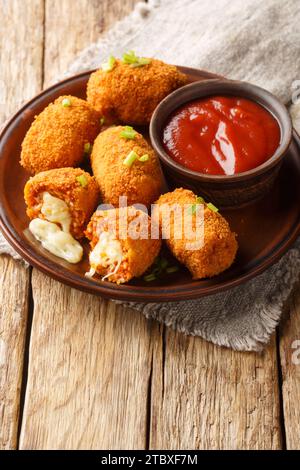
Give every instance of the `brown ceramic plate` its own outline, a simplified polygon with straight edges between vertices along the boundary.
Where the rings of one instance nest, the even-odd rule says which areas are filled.
[[[233,229],[238,235],[239,249],[236,261],[232,267],[222,274],[209,280],[193,281],[189,273],[184,268],[157,281],[148,283],[138,278],[128,284],[118,286],[112,283],[89,279],[83,275],[88,269],[87,255],[78,265],[71,265],[45,251],[31,235],[27,228],[28,224],[23,197],[23,188],[28,176],[19,164],[21,143],[35,115],[41,112],[46,106],[60,95],[67,94],[85,97],[86,86],[90,73],[83,73],[59,83],[40,94],[21,109],[6,126],[0,137],[0,226],[5,237],[21,256],[31,264],[52,277],[73,287],[105,297],[121,300],[156,302],[165,301],[186,300],[216,293],[235,286],[257,275],[280,258],[300,233],[300,139],[295,132],[289,152],[285,159],[273,189],[266,197],[254,205],[241,209],[222,211]],[[216,78],[216,76],[203,71],[181,67],[181,70],[189,76],[191,82],[203,79]]]

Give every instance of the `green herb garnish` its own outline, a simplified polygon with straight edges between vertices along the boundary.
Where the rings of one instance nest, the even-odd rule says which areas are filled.
[[[135,160],[138,159],[138,156],[136,152],[132,151],[131,151],[124,160],[123,163],[125,166],[130,167],[131,167]]]
[[[196,213],[197,207],[199,205],[195,204],[192,204],[188,209],[188,213],[192,215],[194,215]]]
[[[83,174],[82,174],[78,176],[77,175],[76,179],[80,184],[83,188],[87,186],[88,184],[88,182],[86,176]]]
[[[159,265],[162,270],[166,269],[169,263],[168,263],[167,259],[163,258],[161,258],[159,264]]]
[[[85,143],[84,146],[84,153],[86,154],[90,154],[92,149],[92,147],[90,143]]]
[[[70,107],[71,105],[71,100],[68,98],[64,98],[61,103],[63,107]]]
[[[134,140],[137,134],[137,132],[132,128],[134,127],[128,126],[124,126],[123,130],[120,133],[120,137],[130,140]]]
[[[139,161],[144,162],[148,161],[149,159],[149,155],[147,154],[145,154],[139,158]]]
[[[127,64],[131,66],[132,67],[140,67],[149,64],[151,61],[151,59],[136,56],[135,52],[131,50],[126,53],[123,54],[122,61],[125,64]]]
[[[169,266],[169,263],[167,259],[163,257],[158,256],[155,260],[153,264],[153,268],[149,274],[145,276],[144,275],[144,280],[149,281],[159,278],[165,273],[171,273],[175,272],[179,270],[179,266]]]
[[[152,274],[149,274],[143,277],[145,278],[143,278],[146,282],[150,282],[156,279],[156,278],[155,274],[151,273]]]
[[[111,55],[108,59],[107,62],[103,63],[102,63],[101,67],[103,71],[108,72],[110,72],[114,67],[116,63],[116,61],[115,57]]]
[[[218,212],[219,210],[216,206],[211,203],[209,203],[208,202],[207,207],[214,212]]]
[[[123,54],[122,58],[122,62],[126,64],[133,64],[137,62],[138,58],[133,50],[131,50],[126,53]]]
[[[101,117],[100,120],[100,125],[103,126],[105,122],[105,117]]]
[[[178,271],[179,269],[179,267],[177,266],[171,266],[167,268],[166,267],[166,272],[169,273],[173,273]]]
[[[197,209],[200,204],[204,204],[205,202],[205,201],[202,196],[197,196],[196,199],[196,203],[191,205],[189,208],[189,214],[194,215],[196,213]]]
[[[135,68],[136,67],[140,67],[150,64],[151,61],[152,60],[147,58],[141,57],[139,59],[138,57],[138,62],[131,64],[131,67]]]

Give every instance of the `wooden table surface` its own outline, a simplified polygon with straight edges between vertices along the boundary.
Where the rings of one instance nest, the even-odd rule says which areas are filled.
[[[0,448],[5,449],[223,449],[300,449],[300,355],[295,348],[300,349],[300,288],[294,290],[289,317],[263,354],[241,353],[216,347],[198,338],[186,337],[147,319],[138,313],[93,296],[79,292],[50,279],[35,269],[26,269],[21,263],[6,256],[0,256]],[[65,71],[81,49],[98,39],[114,22],[129,13],[136,0],[0,0],[0,121],[4,120],[20,106]]]

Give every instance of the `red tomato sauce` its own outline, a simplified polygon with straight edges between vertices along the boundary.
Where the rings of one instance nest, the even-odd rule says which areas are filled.
[[[228,96],[214,96],[187,103],[178,109],[169,117],[163,132],[163,141],[166,152],[175,161],[185,167],[200,173],[215,175],[231,175],[247,171],[261,165],[273,155],[280,142],[281,135],[279,126],[276,119],[263,107],[248,99]]]

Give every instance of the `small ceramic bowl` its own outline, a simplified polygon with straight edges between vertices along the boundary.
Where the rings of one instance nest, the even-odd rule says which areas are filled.
[[[285,106],[272,94],[261,88],[245,82],[227,80],[222,79],[208,80],[192,83],[177,90],[166,97],[157,107],[152,117],[150,125],[150,136],[152,145],[159,156],[163,167],[171,186],[188,188],[220,207],[232,208],[255,202],[266,194],[271,188],[280,168],[283,159],[290,145],[292,137],[292,125],[290,116]],[[199,173],[184,167],[173,160],[164,149],[162,140],[163,130],[167,120],[171,113],[184,104],[200,98],[208,97],[215,95],[231,95],[249,99],[261,105],[275,117],[280,127],[281,135],[280,143],[274,154],[267,161],[255,168],[245,172],[232,175],[212,175]]]

